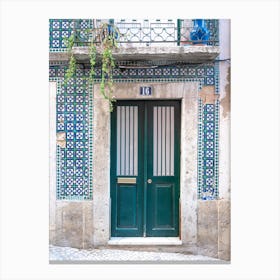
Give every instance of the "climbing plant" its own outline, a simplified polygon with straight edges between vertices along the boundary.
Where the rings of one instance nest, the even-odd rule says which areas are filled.
[[[74,40],[75,38],[73,33],[68,39],[65,39],[65,43],[67,47],[67,50],[70,56],[68,68],[66,71],[64,79],[64,85],[67,85],[68,81],[75,75],[76,69],[76,60],[73,53],[72,49],[74,45]]]
[[[113,56],[113,49],[118,48],[117,39],[119,37],[119,33],[118,29],[114,26],[106,24],[102,24],[101,33],[102,38],[101,39],[102,65],[102,74],[101,79],[100,90],[104,98],[109,101],[110,111],[113,112],[113,103],[115,100],[113,97],[113,70],[115,67],[115,62]]]
[[[97,58],[97,53],[100,52],[101,58],[102,70],[100,88],[101,93],[106,100],[108,100],[110,112],[114,111],[113,110],[113,103],[116,101],[113,97],[113,70],[115,67],[115,61],[113,55],[113,50],[118,48],[118,39],[120,34],[118,28],[114,25],[110,23],[104,23],[97,29],[89,29],[85,31],[88,33],[92,33],[92,34],[89,46],[89,55],[90,69],[89,76],[87,79],[90,84],[94,82],[96,62]],[[65,38],[65,42],[69,55],[69,62],[68,67],[65,73],[64,81],[64,85],[66,85],[70,79],[74,77],[77,67],[77,62],[74,55],[73,50],[74,45],[77,43],[79,44],[83,42],[78,42],[78,37],[74,32],[69,38]]]

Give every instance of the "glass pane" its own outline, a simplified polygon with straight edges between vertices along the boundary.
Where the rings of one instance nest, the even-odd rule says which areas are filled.
[[[174,107],[170,106],[155,106],[153,109],[153,171],[153,176],[174,176]]]
[[[117,106],[117,175],[137,176],[138,170],[138,110],[138,106]]]

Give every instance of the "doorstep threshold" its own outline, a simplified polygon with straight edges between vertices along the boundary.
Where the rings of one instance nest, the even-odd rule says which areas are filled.
[[[111,237],[109,241],[108,240],[108,245],[182,245],[182,240],[179,239],[179,237]]]

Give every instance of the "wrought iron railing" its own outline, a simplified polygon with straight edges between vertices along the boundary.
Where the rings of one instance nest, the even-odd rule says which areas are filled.
[[[197,20],[188,20],[184,19],[172,20],[128,20],[99,20],[65,20],[50,20],[50,49],[67,48],[62,38],[67,38],[73,33],[75,37],[75,46],[86,46],[92,41],[97,44],[102,41],[101,29],[104,28],[104,23],[108,24],[110,28],[116,28],[117,32],[116,39],[120,45],[124,47],[137,46],[183,46],[203,44],[213,46],[219,46],[219,21],[215,19],[207,19],[202,21],[205,29],[208,34],[207,36],[201,36],[201,30],[194,36],[195,25]]]

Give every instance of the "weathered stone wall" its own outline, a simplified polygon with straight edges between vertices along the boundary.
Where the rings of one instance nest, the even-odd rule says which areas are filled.
[[[219,200],[217,201],[218,207],[218,232],[219,230],[218,239],[218,258],[221,259],[226,260],[230,260],[231,254],[231,241],[230,243],[231,237],[231,214],[230,201],[228,200]]]
[[[230,260],[230,201],[222,199],[223,200],[216,200],[208,201],[198,200],[198,240],[197,244],[198,248],[198,254],[206,255],[224,260]]]
[[[93,238],[95,246],[106,245],[110,237],[110,161],[110,115],[108,103],[101,94],[94,91],[94,96],[93,107],[94,105],[93,118],[93,203],[94,221],[93,226],[94,230],[94,234]]]
[[[77,201],[73,202],[65,201],[56,201],[55,227],[54,232],[55,232],[52,244],[60,246],[67,246],[77,248],[89,248],[93,247],[93,203],[86,201],[81,202]]]

